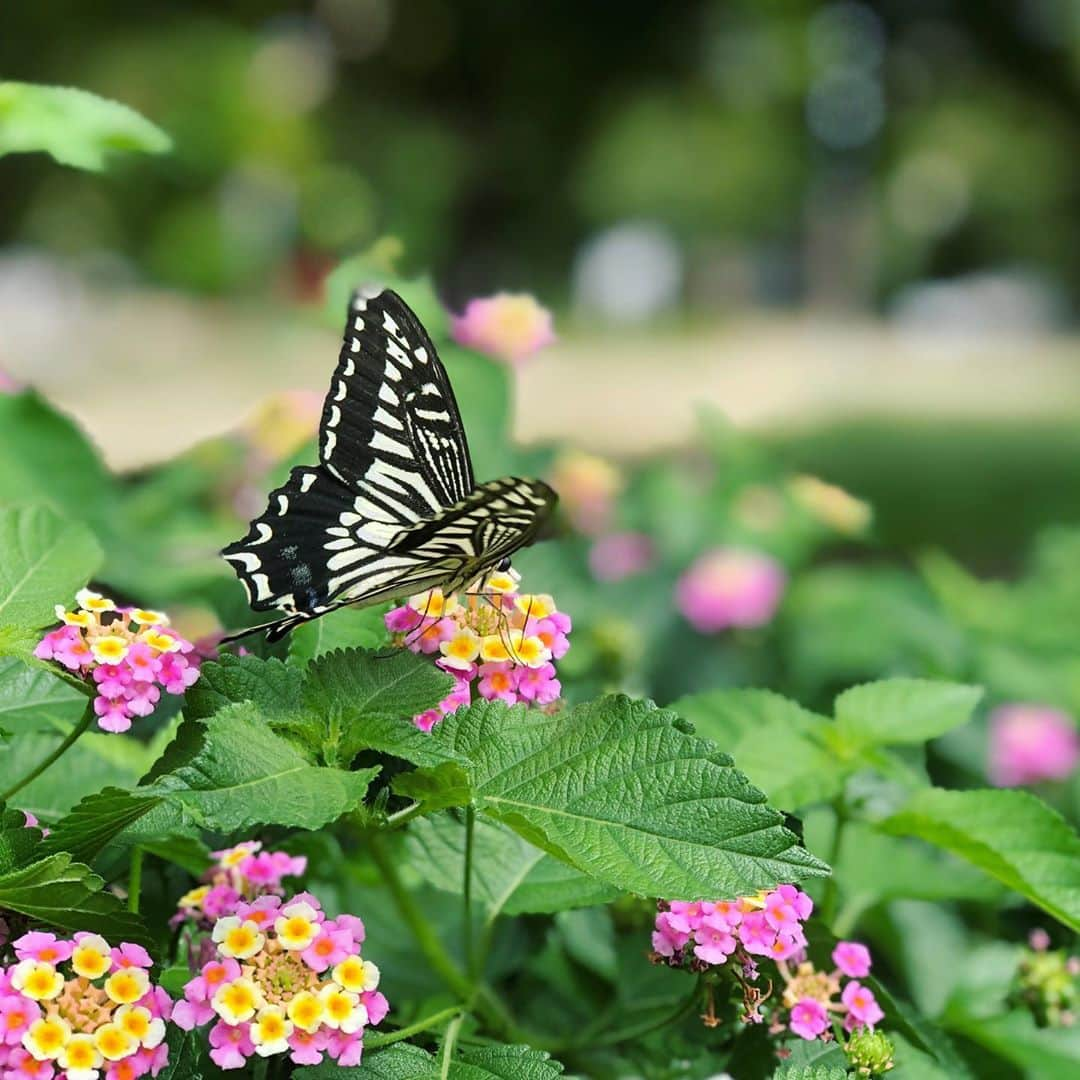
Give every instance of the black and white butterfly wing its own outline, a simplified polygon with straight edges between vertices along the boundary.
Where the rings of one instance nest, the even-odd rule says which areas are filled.
[[[271,493],[266,513],[253,521],[246,536],[224,549],[256,610],[279,609],[287,616],[271,629],[271,637],[281,636],[296,624],[348,603],[372,603],[438,586],[455,589],[532,539],[556,500],[553,492],[539,481],[504,480],[476,489],[464,430],[449,379],[426,332],[407,305],[392,291],[359,290],[351,300],[342,349],[324,406],[319,433],[320,465],[294,468],[287,483]]]

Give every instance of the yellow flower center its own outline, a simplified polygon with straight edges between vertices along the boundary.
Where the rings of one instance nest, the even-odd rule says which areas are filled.
[[[111,966],[111,957],[90,946],[82,946],[75,949],[72,956],[72,966],[77,974],[91,980],[98,978],[107,972]]]
[[[107,995],[110,999],[118,1004],[132,1004],[144,996],[149,989],[149,978],[144,970],[136,968],[129,968],[116,972],[107,979],[104,988]]]
[[[333,979],[349,991],[358,992],[363,990],[365,975],[362,961],[355,957],[350,957],[340,963],[332,971]]]
[[[78,1035],[72,1037],[64,1048],[64,1068],[91,1069],[97,1064],[98,1054],[92,1038],[87,1035]]]
[[[310,1032],[317,1028],[325,1011],[323,1003],[310,991],[305,991],[295,996],[288,1006],[288,1016],[296,1026]]]
[[[103,1057],[110,1061],[116,1061],[127,1056],[136,1049],[135,1041],[129,1032],[116,1023],[106,1023],[94,1033],[94,1044]]]
[[[48,1019],[39,1019],[33,1023],[24,1038],[24,1044],[33,1056],[39,1059],[55,1058],[62,1049],[71,1036],[70,1029],[65,1022]]]
[[[150,1027],[151,1013],[146,1008],[136,1007],[117,1015],[117,1021],[124,1031],[131,1037],[140,1042],[147,1036]]]
[[[40,963],[25,975],[22,987],[22,994],[36,1001],[49,1000],[59,995],[64,985],[64,980],[51,964]]]
[[[108,635],[94,640],[91,648],[96,658],[100,661],[106,663],[117,663],[125,658],[129,650],[128,642],[123,638],[116,635]]]

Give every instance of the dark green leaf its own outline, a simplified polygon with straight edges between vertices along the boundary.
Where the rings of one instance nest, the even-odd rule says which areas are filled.
[[[52,855],[23,868],[0,875],[0,907],[20,913],[47,925],[70,931],[82,930],[99,933],[116,943],[123,941],[149,944],[150,940],[140,919],[126,911],[116,895],[102,891],[104,882],[86,866],[73,861],[66,853]]]
[[[285,720],[302,709],[302,674],[276,659],[265,660],[254,656],[238,657],[223,653],[217,661],[201,665],[199,680],[186,692],[185,715],[192,719],[205,719],[230,703],[253,702],[268,720]]]
[[[418,769],[396,776],[391,786],[395,793],[422,803],[427,814],[442,809],[465,806],[472,800],[473,795],[468,775],[462,766],[454,762],[447,762],[432,768]]]
[[[311,765],[291,743],[271,731],[257,708],[249,702],[230,705],[202,722],[206,735],[199,750],[175,771],[159,776],[153,785],[143,789],[147,794],[160,794],[186,811],[204,828],[227,832],[270,823],[317,830],[358,806],[378,768],[350,772]]]
[[[453,1058],[445,1070],[440,1058],[409,1044],[401,1043],[365,1056],[360,1066],[353,1068],[343,1068],[329,1061],[317,1066],[300,1068],[293,1073],[296,1080],[441,1080],[554,1080],[562,1075],[563,1068],[547,1054],[524,1046],[487,1046],[467,1049]]]
[[[89,864],[117,835],[140,819],[161,802],[162,798],[107,786],[99,792],[86,797],[55,825],[40,847],[43,855],[66,851],[77,861]]]
[[[41,833],[39,829],[27,826],[25,814],[20,810],[4,809],[0,813],[0,875],[26,865],[37,857],[37,851],[41,842]]]
[[[30,732],[67,732],[78,720],[87,703],[87,697],[51,671],[28,665],[13,657],[8,658],[0,657],[0,723],[12,734],[18,735]]]
[[[369,607],[345,607],[302,625],[291,633],[289,638],[288,663],[302,667],[310,661],[333,651],[354,648],[377,649],[389,646],[390,639],[384,623],[385,605]]]
[[[458,711],[441,723],[432,735],[455,754],[466,756],[479,808],[579,870],[626,891],[677,899],[744,895],[774,884],[827,874],[827,867],[797,845],[795,836],[783,826],[782,817],[713,744],[683,733],[675,714],[619,695],[569,709],[557,716],[485,702]]]

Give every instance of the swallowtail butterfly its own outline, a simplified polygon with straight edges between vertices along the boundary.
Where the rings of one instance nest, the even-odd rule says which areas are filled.
[[[267,510],[252,522],[247,535],[222,550],[244,587],[253,610],[282,610],[284,617],[232,636],[266,629],[268,640],[277,640],[299,625],[347,604],[365,606],[436,588],[449,592],[474,582],[493,568],[507,569],[511,554],[533,541],[558,500],[554,491],[540,480],[509,477],[476,485],[463,425],[447,373],[418,317],[394,291],[367,287],[351,297],[339,360],[322,411],[319,432],[319,465],[294,467],[286,484],[270,493]]]

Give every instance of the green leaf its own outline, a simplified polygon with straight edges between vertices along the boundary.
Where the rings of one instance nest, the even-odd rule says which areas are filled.
[[[840,1066],[830,1065],[790,1065],[780,1067],[773,1075],[773,1080],[847,1080],[848,1070]]]
[[[302,667],[313,660],[335,650],[352,648],[377,649],[389,646],[390,640],[384,619],[386,604],[365,608],[345,607],[299,626],[289,635],[288,663]]]
[[[86,705],[87,697],[51,671],[29,665],[14,657],[0,657],[0,724],[12,734],[21,734],[33,732],[67,732],[74,726]]]
[[[16,152],[47,151],[58,163],[93,171],[103,171],[111,154],[120,151],[136,151],[157,154],[169,151],[172,142],[162,130],[127,106],[75,88],[5,82],[0,84],[0,155]]]
[[[85,798],[54,826],[41,845],[42,854],[67,851],[77,861],[89,864],[116,836],[142,818],[162,801],[161,796],[152,796],[107,786],[102,790]]]
[[[41,841],[41,830],[27,826],[24,813],[20,810],[4,808],[0,813],[0,874],[9,872],[33,861]]]
[[[271,731],[255,705],[243,702],[227,707],[202,722],[206,733],[200,749],[174,771],[158,777],[155,784],[142,790],[147,794],[159,794],[183,808],[203,828],[227,832],[274,824],[317,830],[355,808],[361,802],[369,784],[379,770],[374,768],[350,772],[311,765],[291,743]]]
[[[522,836],[589,875],[624,890],[675,899],[745,895],[776,884],[826,874],[829,868],[802,849],[764,798],[714,745],[685,733],[674,713],[620,695],[574,707],[556,717],[484,701],[447,717],[432,734],[438,742],[467,759],[479,809],[511,826]]]
[[[605,907],[593,907],[556,913],[554,922],[567,954],[578,964],[607,981],[614,983],[617,977],[617,957],[614,927],[609,910]]]
[[[265,660],[254,656],[239,657],[223,653],[217,661],[202,664],[199,680],[187,690],[185,698],[185,716],[191,719],[205,719],[231,703],[252,702],[268,720],[288,720],[302,709],[302,676],[300,672],[276,659]]]
[[[585,874],[546,853],[530,866],[503,906],[503,913],[507,915],[530,914],[545,914],[608,903],[620,895],[620,890]]]
[[[456,759],[412,723],[413,716],[437,705],[453,688],[454,678],[436,668],[429,660],[404,649],[377,653],[351,649],[322,655],[308,666],[303,698],[308,715],[316,719],[325,760],[347,765],[361,749],[371,749],[401,757],[418,765],[432,766]]]
[[[779,807],[795,808],[830,799],[841,791],[848,771],[820,742],[829,722],[770,690],[712,690],[681,698],[670,706],[672,710],[693,723],[697,734],[712,740],[733,757],[736,765]]]
[[[317,1066],[299,1068],[292,1073],[296,1080],[555,1080],[563,1074],[563,1067],[546,1053],[523,1046],[492,1045],[465,1050],[449,1062],[448,1070],[443,1068],[441,1060],[420,1048],[406,1043],[399,1043],[385,1049],[365,1055],[361,1064],[353,1068],[343,1068],[329,1061]]]
[[[1080,1029],[1075,1027],[1037,1028],[1032,1016],[1025,1010],[985,1018],[971,1018],[955,1025],[960,1033],[1017,1066],[1029,1080],[1052,1080],[1080,1074]]]
[[[77,590],[84,586],[100,565],[103,555],[100,547],[86,526],[64,520],[45,504],[31,504],[0,509],[0,625],[31,632],[55,622],[54,606],[71,603]]]
[[[1076,931],[1080,931],[1080,838],[1059,815],[1030,793],[1014,790],[951,791],[932,789],[915,793],[900,812],[885,820],[880,827],[893,834],[918,836],[965,859],[1051,914]]]
[[[140,919],[126,911],[116,895],[102,891],[105,883],[86,866],[73,861],[67,853],[58,853],[37,861],[29,866],[0,875],[0,906],[51,926],[70,931],[82,930],[99,933],[115,942],[126,941],[149,944],[150,940]]]
[[[839,695],[835,703],[836,732],[844,745],[857,747],[869,745],[920,744],[938,737],[969,720],[982,695],[982,688],[959,684],[915,679],[897,678],[854,687]]]
[[[167,1040],[169,1048],[168,1063],[158,1075],[157,1080],[202,1080],[207,1074],[204,1070],[204,1053],[202,1033],[196,1030],[185,1031],[170,1023],[167,1027]],[[166,987],[177,997],[182,996],[182,992]]]
[[[467,773],[462,766],[455,762],[446,762],[433,768],[415,770],[397,775],[392,782],[392,789],[395,793],[422,803],[426,814],[437,810],[468,805],[472,800],[473,794]]]

